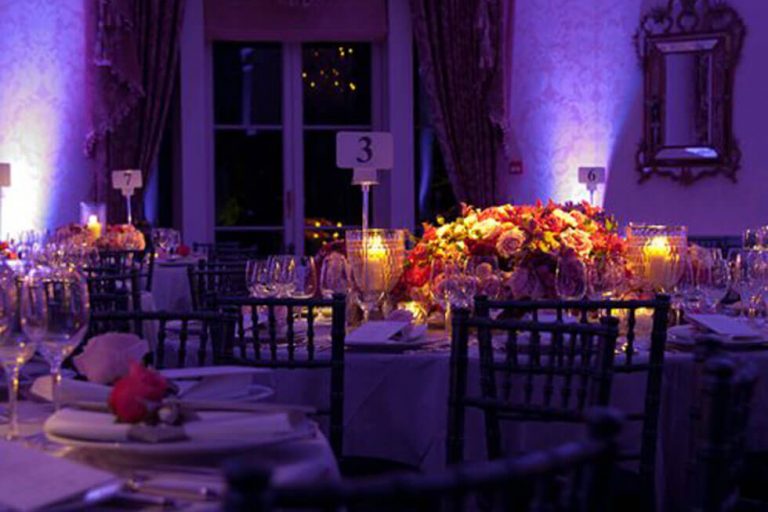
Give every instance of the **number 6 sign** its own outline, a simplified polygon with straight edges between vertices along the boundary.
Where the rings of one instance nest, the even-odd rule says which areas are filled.
[[[337,167],[341,168],[364,169],[391,169],[393,165],[393,141],[391,133],[381,132],[338,132],[336,139],[336,159]]]

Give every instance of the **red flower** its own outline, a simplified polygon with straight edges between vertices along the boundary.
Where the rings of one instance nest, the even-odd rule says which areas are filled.
[[[129,373],[116,382],[109,397],[108,403],[110,408],[121,422],[132,423],[137,423],[147,419],[149,411],[147,404],[151,402],[159,402],[166,394],[168,390],[168,384],[165,378],[155,371],[144,367],[140,364],[135,362],[130,365]]]
[[[191,251],[190,247],[186,245],[182,244],[177,247],[176,253],[180,256],[185,257],[190,255]]]

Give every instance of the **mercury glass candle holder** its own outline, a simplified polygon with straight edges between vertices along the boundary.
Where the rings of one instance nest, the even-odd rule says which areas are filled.
[[[362,310],[366,321],[370,318],[370,314],[379,308],[383,299],[394,287],[402,274],[405,260],[405,230],[387,229],[369,229],[367,230],[351,230],[346,232],[346,243],[347,259],[351,268],[357,301]]]

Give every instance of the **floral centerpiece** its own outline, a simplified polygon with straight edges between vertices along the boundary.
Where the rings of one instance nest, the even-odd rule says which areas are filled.
[[[601,209],[585,202],[558,204],[551,201],[547,204],[523,205],[505,205],[481,209],[463,205],[461,214],[453,223],[438,219],[438,225],[425,224],[423,236],[410,253],[398,289],[402,298],[417,298],[424,301],[429,295],[430,273],[433,265],[449,260],[466,260],[473,256],[496,256],[504,275],[504,296],[512,298],[556,298],[555,275],[558,258],[566,255],[579,258],[589,265],[608,263],[621,265],[629,276],[630,271],[626,261],[627,248],[623,239],[619,236],[615,220]]]
[[[146,246],[144,235],[136,228],[130,224],[120,224],[118,225],[109,225],[105,233],[96,241],[96,245],[99,249],[115,251],[122,250],[144,250]]]

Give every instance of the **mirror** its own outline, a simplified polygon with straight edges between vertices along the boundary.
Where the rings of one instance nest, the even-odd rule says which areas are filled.
[[[712,7],[707,0],[670,0],[666,8],[656,8],[644,17],[635,36],[636,47],[644,69],[644,132],[637,155],[637,164],[641,183],[654,175],[666,176],[689,185],[706,175],[723,174],[734,181],[740,158],[738,146],[731,132],[733,73],[744,37],[744,26],[736,12],[722,2]]]

